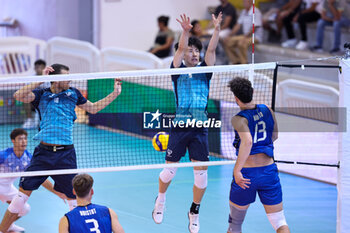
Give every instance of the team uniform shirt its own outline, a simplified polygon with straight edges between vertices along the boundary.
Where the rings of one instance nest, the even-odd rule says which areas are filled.
[[[252,23],[253,7],[251,7],[248,12],[246,9],[243,9],[239,17],[237,23],[241,25],[242,25],[242,30],[244,35],[248,34],[252,29],[253,21]],[[262,15],[259,9],[257,8],[255,8],[255,39],[256,39],[260,42],[264,41],[263,40],[263,36],[262,19]]]
[[[93,204],[89,204],[86,206],[78,206],[74,209],[65,215],[67,217],[69,225],[69,232],[72,233],[95,232],[106,233],[112,233],[112,226],[110,213],[108,207]]]
[[[69,145],[73,144],[73,140],[72,135],[74,122],[77,117],[75,111],[76,104],[77,105],[85,104],[87,101],[85,97],[75,88],[71,87],[64,91],[57,94],[51,92],[50,88],[41,89],[37,89],[33,90],[35,97],[34,101],[32,102],[33,106],[37,109],[40,115],[40,130],[34,137],[35,140],[39,140],[48,143],[52,144],[65,145]]]
[[[248,122],[248,126],[253,139],[253,143],[250,154],[251,155],[263,153],[273,158],[273,152],[274,148],[272,139],[272,135],[275,123],[271,112],[267,106],[262,104],[258,104],[255,109],[247,109],[239,112],[237,115],[246,118]],[[240,143],[240,139],[237,131],[235,129],[235,136],[234,147],[236,147],[236,155],[238,155]]]
[[[209,90],[212,73],[200,73],[198,74],[190,74],[172,75],[172,79],[175,97],[176,105],[176,116],[175,121],[180,121],[180,120],[185,122],[189,119],[194,119],[203,121],[207,120],[207,108],[209,96]],[[204,61],[197,65],[197,67],[208,66]],[[187,68],[182,62],[179,68]],[[173,62],[170,68],[174,68]]]
[[[21,157],[17,157],[14,152],[12,147],[2,151],[0,151],[0,172],[4,173],[11,172],[23,172],[27,167],[30,163],[32,157],[31,153],[26,150],[24,152],[22,156]],[[10,177],[12,178],[1,178],[0,181],[0,198],[3,202],[10,201],[11,201],[13,197],[17,194],[18,190],[14,187],[13,182],[18,178],[14,177]]]

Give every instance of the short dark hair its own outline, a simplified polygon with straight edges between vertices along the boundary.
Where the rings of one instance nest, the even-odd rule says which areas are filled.
[[[12,131],[10,135],[11,140],[15,140],[16,137],[20,135],[26,135],[26,136],[28,135],[27,131],[21,128],[16,128],[13,130]]]
[[[72,181],[74,191],[78,197],[82,198],[86,197],[89,193],[93,185],[94,180],[93,179],[89,174],[82,173],[75,176]]]
[[[188,45],[189,47],[192,46],[196,47],[200,52],[202,49],[202,43],[197,37],[193,36],[191,36],[188,41]],[[179,43],[176,43],[174,47],[175,47],[175,50],[177,50],[179,45]]]
[[[190,31],[190,34],[191,32],[194,36],[194,29],[195,25],[199,23],[199,21],[197,20],[192,20],[191,23],[192,27],[193,26]]]
[[[166,26],[168,26],[168,22],[170,17],[162,15],[163,16],[159,16],[157,20],[158,20],[159,23],[162,23]]]
[[[50,66],[54,69],[54,71],[49,73],[49,75],[61,74],[62,69],[63,70],[65,70],[69,71],[69,67],[61,64],[54,64]]]
[[[253,93],[253,88],[251,83],[248,79],[239,77],[235,77],[230,81],[228,86],[233,93],[240,101],[244,103],[248,103],[252,101]]]
[[[40,66],[38,65],[46,66],[46,62],[44,61],[45,60],[39,59],[35,61],[34,66]]]

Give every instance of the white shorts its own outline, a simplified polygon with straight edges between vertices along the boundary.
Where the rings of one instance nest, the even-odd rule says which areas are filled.
[[[18,189],[12,184],[6,186],[0,185],[0,200],[3,202],[7,202],[7,201],[11,202],[12,200],[18,192]]]

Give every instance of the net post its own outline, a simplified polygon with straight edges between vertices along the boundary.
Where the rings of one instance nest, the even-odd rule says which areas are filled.
[[[275,111],[275,105],[276,97],[277,81],[278,66],[279,66],[277,62],[276,65],[276,66],[274,70],[273,76],[273,80],[272,95],[271,109],[274,111]]]
[[[346,130],[343,132],[339,132],[338,149],[338,160],[340,163],[340,167],[338,171],[337,190],[338,190],[337,207],[337,233],[344,233],[349,231],[350,227],[350,222],[347,220],[350,219],[350,213],[348,209],[350,205],[350,139],[350,59],[340,59],[341,72],[339,72],[339,108],[346,108],[346,119],[341,119],[342,114],[339,114],[339,121],[345,121],[346,126]]]

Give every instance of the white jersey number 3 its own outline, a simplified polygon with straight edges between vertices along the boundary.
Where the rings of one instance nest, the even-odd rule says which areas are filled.
[[[100,233],[102,232],[98,229],[99,225],[97,221],[98,220],[92,219],[88,219],[84,221],[87,223],[93,223],[93,228],[90,228],[90,232],[93,232]]]
[[[267,136],[266,129],[266,123],[264,121],[260,121],[255,125],[254,142],[255,143],[256,143],[260,141],[264,141],[265,140]],[[261,134],[262,133],[261,137],[258,137],[258,134]]]

